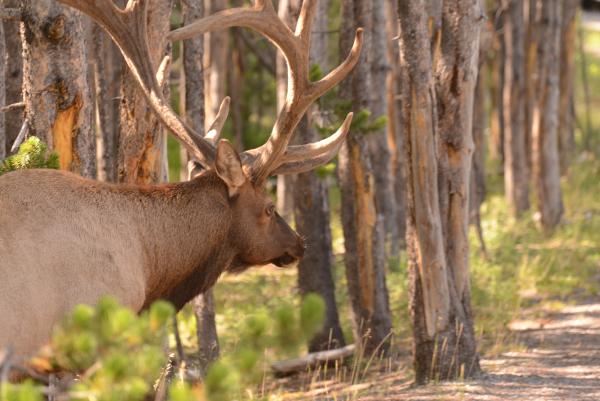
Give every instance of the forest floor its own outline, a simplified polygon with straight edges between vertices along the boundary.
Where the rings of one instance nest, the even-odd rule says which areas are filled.
[[[485,373],[478,379],[455,383],[441,383],[420,387],[414,387],[410,375],[410,356],[401,359],[392,369],[382,366],[378,369],[373,369],[355,385],[343,384],[336,380],[314,382],[300,393],[290,393],[283,399],[312,400],[349,400],[372,401],[388,400],[419,401],[498,401],[512,399],[516,400],[555,401],[600,401],[600,297],[592,297],[556,310],[547,307],[535,306],[523,310],[518,320],[514,320],[508,327],[515,336],[511,351],[502,353],[496,356],[482,359],[482,367]]]

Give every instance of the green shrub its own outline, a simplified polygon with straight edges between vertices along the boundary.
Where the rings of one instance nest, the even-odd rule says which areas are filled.
[[[33,135],[20,145],[18,153],[6,159],[0,163],[0,175],[13,171],[23,169],[45,168],[58,169],[59,167],[59,161],[58,154],[54,152],[48,154],[47,145],[38,138]]]

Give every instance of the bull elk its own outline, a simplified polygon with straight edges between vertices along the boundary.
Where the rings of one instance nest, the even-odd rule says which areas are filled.
[[[362,40],[362,30],[357,30],[354,45],[345,61],[318,82],[311,82],[308,77],[311,24],[315,14],[316,0],[304,0],[295,33],[279,18],[270,0],[256,0],[254,6],[229,9],[198,20],[169,34],[169,40],[182,40],[211,31],[237,26],[254,29],[274,43],[285,56],[288,68],[288,89],[286,101],[279,113],[268,141],[260,147],[238,154],[228,142],[219,138],[227,107],[225,102],[212,130],[203,136],[194,131],[174,112],[163,95],[157,78],[168,59],[158,67],[152,65],[147,40],[147,0],[129,0],[125,8],[119,8],[110,0],[58,0],[89,16],[107,31],[118,46],[153,110],[201,167],[189,182],[151,186],[114,185],[85,179],[70,173],[51,170],[32,170],[9,173],[0,179],[0,347],[11,346],[17,355],[28,356],[49,339],[54,324],[78,303],[95,303],[102,295],[111,294],[124,304],[138,311],[157,299],[168,299],[178,308],[213,285],[223,272],[240,272],[251,266],[273,264],[285,267],[302,257],[306,245],[276,212],[265,190],[265,182],[270,175],[306,172],[333,159],[345,139],[352,117],[350,113],[337,132],[316,143],[292,146],[288,145],[295,128],[311,104],[347,76],[358,61]]]

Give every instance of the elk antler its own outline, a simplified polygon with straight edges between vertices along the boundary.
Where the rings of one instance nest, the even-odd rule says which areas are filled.
[[[280,111],[268,141],[258,148],[246,151],[241,156],[244,164],[248,169],[254,183],[261,184],[271,174],[297,173],[309,170],[332,159],[339,149],[349,129],[352,117],[350,113],[341,127],[334,135],[317,143],[287,147],[296,126],[312,103],[348,75],[358,61],[362,44],[362,29],[357,30],[354,44],[350,53],[345,61],[318,82],[309,81],[309,52],[311,27],[316,11],[316,0],[304,0],[296,28],[295,33],[279,18],[270,0],[256,0],[252,8],[235,8],[222,11],[196,21],[186,26],[170,32],[169,40],[182,40],[211,31],[237,26],[253,29],[272,41],[284,54],[288,68],[288,89],[285,103]]]
[[[168,61],[165,59],[157,69],[152,65],[147,36],[147,0],[128,0],[127,4],[124,9],[117,7],[112,0],[57,0],[62,3],[78,10],[89,16],[106,30],[120,49],[129,67],[142,89],[144,94],[157,115],[192,156],[208,168],[213,166],[216,152],[212,138],[204,138],[185,123],[172,109],[163,94],[158,81],[163,78]],[[157,74],[162,76],[157,79]]]

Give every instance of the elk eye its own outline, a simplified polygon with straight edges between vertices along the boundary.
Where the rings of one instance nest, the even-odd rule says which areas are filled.
[[[273,205],[269,205],[266,210],[266,214],[270,217],[274,215],[275,211],[275,206]]]

